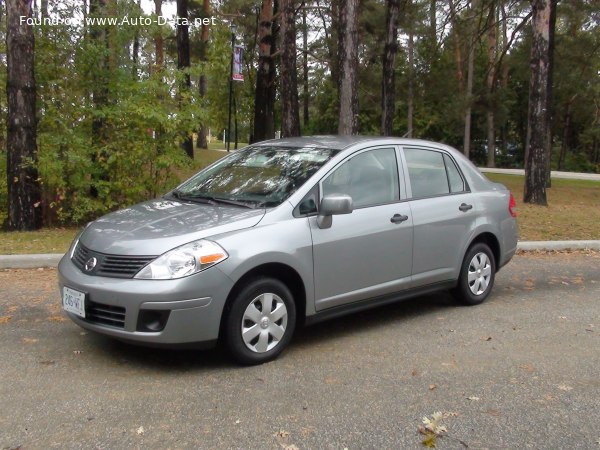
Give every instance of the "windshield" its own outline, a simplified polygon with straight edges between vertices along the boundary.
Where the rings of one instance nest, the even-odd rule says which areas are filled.
[[[279,205],[301,186],[321,167],[336,154],[338,150],[309,148],[289,148],[270,146],[251,146],[234,153],[195,175],[171,193],[178,198],[192,201],[201,199],[232,204],[242,203],[254,207],[270,207]]]

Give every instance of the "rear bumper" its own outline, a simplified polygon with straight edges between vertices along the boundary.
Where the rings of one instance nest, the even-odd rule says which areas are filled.
[[[233,284],[231,280],[219,270],[217,266],[200,273],[177,280],[149,280],[121,279],[84,275],[66,255],[59,263],[59,285],[61,296],[65,286],[86,293],[86,318],[82,318],[72,313],[66,313],[70,319],[83,328],[125,341],[152,346],[184,346],[215,343],[218,337],[222,313],[229,292]],[[87,311],[93,307],[118,311],[120,321],[116,324],[96,318]],[[156,331],[149,331],[146,322],[150,323],[150,317],[158,317],[162,318]]]

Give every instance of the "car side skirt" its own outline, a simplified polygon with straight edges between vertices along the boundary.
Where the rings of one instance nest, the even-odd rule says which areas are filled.
[[[377,307],[393,303],[431,293],[454,288],[457,284],[457,279],[435,283],[417,288],[409,289],[395,293],[373,298],[369,298],[346,305],[331,308],[305,318],[305,325],[311,325],[342,316]]]

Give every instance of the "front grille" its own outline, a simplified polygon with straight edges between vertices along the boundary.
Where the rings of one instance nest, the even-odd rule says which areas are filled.
[[[73,263],[84,273],[90,275],[119,278],[132,278],[140,270],[150,262],[156,258],[156,256],[134,256],[112,255],[105,254],[91,250],[87,248],[79,242],[76,247],[72,259]],[[89,265],[86,269],[86,265],[94,257],[96,261],[94,268]]]
[[[124,307],[107,305],[90,301],[86,301],[86,315],[85,320],[92,323],[110,326],[123,329],[125,325],[125,313],[126,311]]]

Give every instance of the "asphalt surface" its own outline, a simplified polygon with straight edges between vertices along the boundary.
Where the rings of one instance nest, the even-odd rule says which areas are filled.
[[[259,367],[241,368],[232,364],[222,352],[162,351],[132,347],[83,331],[61,315],[55,270],[0,270],[0,448],[107,448],[371,449],[423,449],[417,428],[424,417],[443,411],[447,435],[438,439],[439,449],[524,449],[600,449],[600,341],[600,254],[592,252],[571,253],[519,255],[497,275],[495,291],[483,306],[457,307],[448,294],[431,295],[299,330],[290,348],[277,360]]]

